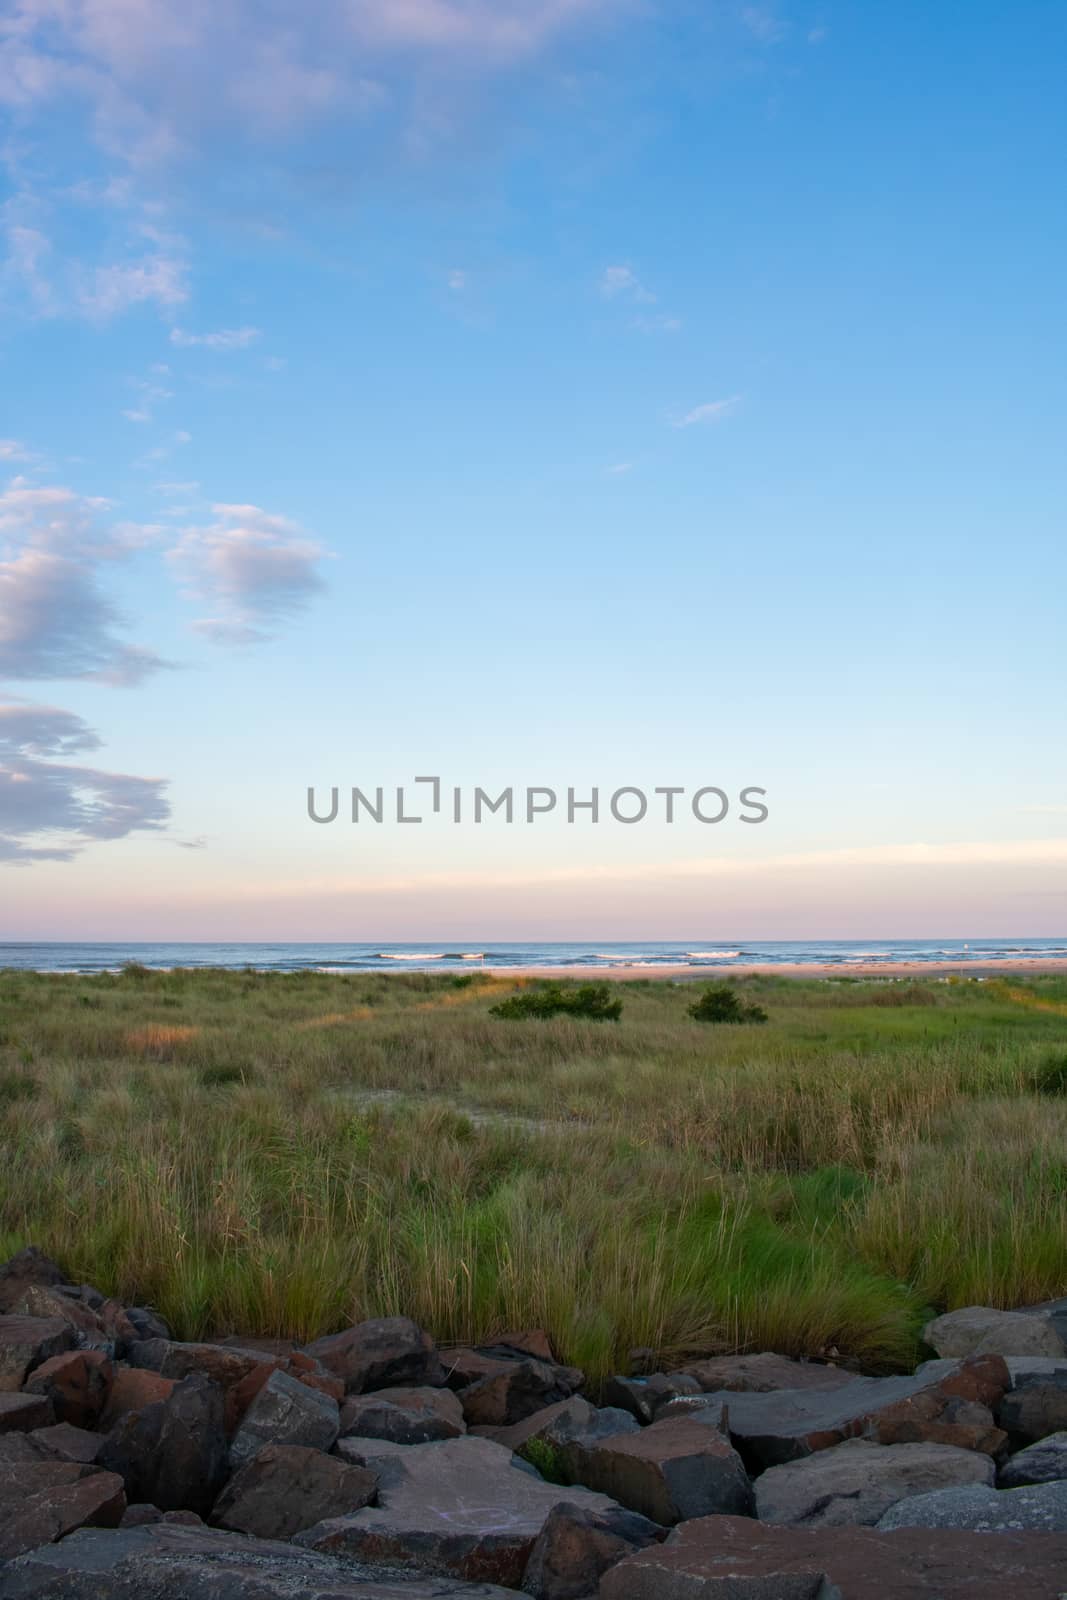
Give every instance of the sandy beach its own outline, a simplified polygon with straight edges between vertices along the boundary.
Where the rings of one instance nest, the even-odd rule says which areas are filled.
[[[597,980],[624,981],[649,978],[674,981],[704,981],[757,974],[796,978],[843,978],[847,977],[938,978],[953,976],[976,978],[1053,975],[1067,975],[1067,958],[1026,958],[983,962],[933,962],[767,963],[706,965],[698,968],[688,964],[615,966],[593,965],[514,967],[486,964],[483,969],[498,977]]]

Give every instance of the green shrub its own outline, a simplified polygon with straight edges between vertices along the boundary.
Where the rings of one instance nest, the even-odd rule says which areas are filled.
[[[688,1007],[688,1014],[697,1021],[716,1023],[766,1023],[769,1016],[761,1006],[742,1003],[735,988],[725,981],[708,986],[698,1000]]]
[[[243,1070],[238,1066],[221,1063],[216,1063],[204,1067],[200,1073],[200,1082],[206,1088],[223,1087],[242,1082],[243,1078]]]
[[[490,1014],[506,1019],[545,1018],[563,1015],[589,1020],[618,1020],[622,1010],[622,1000],[612,997],[608,983],[582,985],[566,989],[558,984],[549,984],[514,995],[490,1008]]]
[[[520,1449],[519,1454],[534,1467],[543,1479],[553,1484],[569,1486],[571,1480],[564,1467],[560,1451],[549,1442],[538,1438],[530,1438]]]
[[[1032,1071],[1032,1089],[1037,1093],[1048,1095],[1067,1095],[1067,1056],[1056,1056],[1048,1059],[1041,1063]]]

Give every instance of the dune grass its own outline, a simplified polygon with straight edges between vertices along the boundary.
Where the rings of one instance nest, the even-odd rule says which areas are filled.
[[[652,981],[621,986],[622,1021],[503,1020],[490,1011],[517,986],[480,975],[334,976],[132,970],[92,978],[0,972],[0,1249],[38,1242],[77,1278],[158,1307],[184,1338],[235,1333],[312,1337],[366,1315],[408,1313],[444,1339],[485,1339],[507,1327],[546,1326],[563,1357],[603,1376],[640,1345],[668,1360],[711,1350],[769,1348],[806,1356],[832,1351],[869,1371],[902,1368],[916,1360],[920,1325],[931,1310],[979,1301],[1010,1306],[1067,1291],[1067,983],[914,983],[751,979],[737,985],[744,1002],[767,1010],[766,1026],[705,1025],[687,1015],[692,987]]]

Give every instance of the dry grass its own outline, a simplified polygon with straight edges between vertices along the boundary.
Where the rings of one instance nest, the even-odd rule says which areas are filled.
[[[928,1308],[981,1301],[1012,1305],[1067,1289],[1067,1097],[1053,1093],[1067,1041],[1056,984],[907,986],[754,981],[744,986],[772,1015],[767,1027],[703,1026],[686,1017],[690,991],[661,982],[625,986],[622,1023],[503,1022],[487,1008],[515,986],[479,976],[459,985],[437,976],[341,977],[208,972],[85,978],[0,973],[0,1115],[8,1158],[0,1182],[0,1228],[10,1249],[31,1239],[58,1256],[75,1276],[156,1303],[185,1336],[237,1332],[311,1337],[358,1316],[407,1312],[445,1338],[484,1338],[508,1325],[547,1326],[565,1356],[603,1374],[641,1344],[671,1355],[743,1346],[809,1354],[831,1348],[875,1370],[909,1364]]]

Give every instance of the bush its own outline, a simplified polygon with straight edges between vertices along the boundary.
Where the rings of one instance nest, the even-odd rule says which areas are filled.
[[[550,984],[514,995],[490,1008],[490,1014],[506,1019],[547,1018],[561,1014],[588,1020],[618,1020],[622,1010],[622,1002],[619,998],[612,999],[609,985],[605,983],[582,985],[566,989],[557,984]]]
[[[697,1021],[716,1023],[764,1023],[769,1019],[763,1007],[743,1003],[734,988],[726,981],[708,986],[698,1000],[688,1007],[688,1014]]]
[[[1067,1056],[1050,1058],[1038,1065],[1032,1072],[1031,1081],[1034,1093],[1050,1095],[1067,1095]]]

